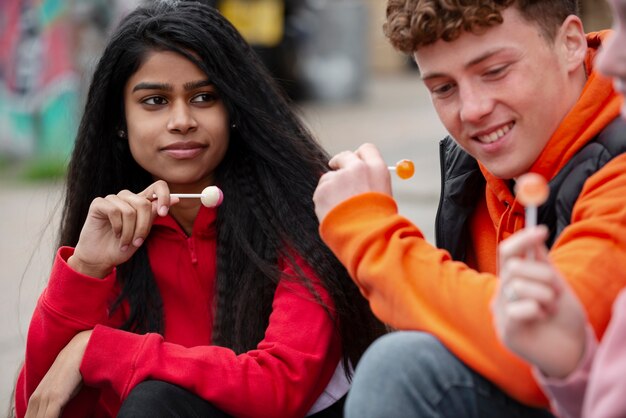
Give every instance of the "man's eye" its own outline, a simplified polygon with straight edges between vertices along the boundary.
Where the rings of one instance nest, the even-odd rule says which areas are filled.
[[[451,93],[454,87],[455,86],[451,83],[447,83],[440,86],[438,86],[432,89],[432,94],[439,96],[445,96]]]
[[[494,68],[493,68],[487,71],[486,71],[484,75],[488,77],[496,77],[503,74],[508,67],[509,66],[502,66]]]

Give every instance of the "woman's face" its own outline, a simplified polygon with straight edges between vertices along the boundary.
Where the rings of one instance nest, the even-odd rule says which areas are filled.
[[[612,9],[613,17],[613,28],[614,32],[608,41],[603,44],[603,48],[598,56],[596,64],[599,71],[613,78],[616,91],[626,97],[626,0],[606,0]],[[622,108],[622,117],[626,118],[626,103]]]
[[[137,163],[152,175],[155,180],[159,179],[167,182],[172,192],[192,191],[199,192],[208,185],[214,184],[214,172],[226,153],[229,142],[229,116],[217,91],[208,78],[196,65],[180,54],[170,51],[154,51],[149,53],[141,66],[128,80],[124,89],[124,101],[128,140],[132,156]]]

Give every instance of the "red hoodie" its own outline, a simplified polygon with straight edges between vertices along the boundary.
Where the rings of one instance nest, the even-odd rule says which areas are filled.
[[[104,279],[91,278],[73,271],[65,262],[74,251],[67,247],[59,249],[48,285],[39,300],[29,328],[25,361],[16,386],[16,409],[18,418],[24,416],[29,398],[61,350],[80,331],[94,328],[80,368],[85,387],[66,407],[63,417],[114,417],[123,400],[138,383],[148,379],[163,380],[180,386],[200,396],[230,415],[241,417],[300,417],[306,414],[329,382],[341,357],[340,338],[329,315],[304,286],[285,279],[280,281],[275,293],[269,324],[264,337],[255,350],[239,355],[227,348],[211,345],[215,275],[215,209],[202,208],[195,221],[192,235],[188,238],[172,217],[157,218],[147,241],[150,263],[162,297],[165,322],[164,336],[156,334],[139,335],[117,329],[127,316],[127,305],[110,317],[108,307],[119,293],[114,272]],[[317,280],[313,284],[324,302],[332,309],[332,300]],[[292,267],[287,265],[282,267],[285,275],[294,275]],[[301,266],[308,276],[315,280],[314,272],[306,266]]]

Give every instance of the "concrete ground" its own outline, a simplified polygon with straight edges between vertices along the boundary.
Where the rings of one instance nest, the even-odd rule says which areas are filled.
[[[393,179],[394,193],[402,213],[422,228],[429,240],[433,240],[433,224],[439,189],[438,143],[445,132],[432,108],[428,95],[416,73],[378,76],[369,80],[363,100],[355,103],[326,105],[308,103],[302,104],[303,117],[325,147],[333,154],[346,149],[355,149],[360,143],[369,142],[376,144],[390,165],[403,158],[413,159],[416,166],[416,175],[410,180]],[[8,409],[13,384],[22,358],[28,325],[37,297],[45,286],[53,255],[54,237],[57,229],[61,203],[61,184],[54,183],[23,184],[10,179],[0,179],[0,265],[2,269],[0,276],[0,371],[0,417]]]

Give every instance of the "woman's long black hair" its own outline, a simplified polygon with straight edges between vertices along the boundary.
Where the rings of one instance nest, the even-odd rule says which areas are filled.
[[[320,239],[312,199],[320,175],[327,170],[328,155],[313,139],[249,46],[235,29],[214,9],[196,2],[168,1],[137,9],[124,19],[106,47],[94,74],[70,164],[59,241],[60,245],[76,246],[91,200],[127,189],[138,192],[153,182],[152,177],[133,160],[126,141],[117,135],[117,130],[124,129],[123,88],[128,79],[139,67],[148,52],[156,50],[171,50],[186,56],[201,68],[216,87],[236,128],[232,130],[229,148],[224,159],[216,171],[216,181],[227,195],[217,214],[217,262],[216,303],[213,338],[215,344],[228,347],[239,353],[254,349],[263,336],[268,323],[274,294],[280,275],[278,260],[293,261],[292,252],[296,253],[311,266],[332,298],[335,310],[326,310],[334,319],[342,341],[344,366],[355,365],[368,345],[384,332],[384,327],[372,314],[367,303],[342,266]],[[163,332],[162,304],[144,246],[126,263],[118,268],[118,279],[123,290],[121,297],[129,302],[131,314],[123,328],[135,332]],[[296,278],[312,289],[311,282],[299,271]]]

